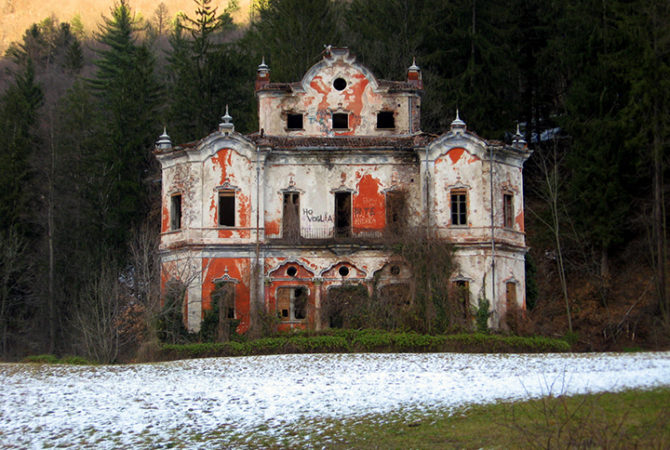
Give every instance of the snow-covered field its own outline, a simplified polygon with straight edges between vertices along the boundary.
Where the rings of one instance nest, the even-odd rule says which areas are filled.
[[[243,436],[253,445],[254,437],[265,435],[282,436],[300,431],[291,444],[308,443],[310,433],[323,433],[319,420],[330,418],[348,418],[370,414],[381,415],[401,411],[408,414],[419,414],[423,411],[452,408],[464,405],[564,393],[568,394],[663,386],[670,386],[670,352],[656,353],[614,354],[485,355],[467,354],[342,354],[286,355],[204,359],[164,363],[115,366],[54,366],[22,364],[0,364],[0,447],[87,446],[99,448],[138,447],[149,448],[176,442],[189,447],[211,447],[212,443],[225,443],[226,439]]]

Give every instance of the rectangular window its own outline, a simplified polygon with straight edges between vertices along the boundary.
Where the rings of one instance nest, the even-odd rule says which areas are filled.
[[[233,321],[235,318],[235,285],[230,282],[217,282],[211,296],[211,313],[207,313],[209,320],[213,319],[216,324],[214,328],[214,337],[217,342],[229,340],[234,332]],[[209,314],[214,313],[214,316]]]
[[[503,197],[504,227],[507,228],[513,228],[514,220],[514,214],[513,195],[509,194],[504,194]]]
[[[301,114],[288,114],[287,117],[287,129],[292,130],[296,130],[303,129],[303,115]]]
[[[404,224],[405,208],[405,197],[403,191],[388,191],[386,194],[386,222],[388,231],[395,233],[400,232],[402,229]]]
[[[182,210],[182,196],[178,194],[171,196],[170,224],[170,230],[178,230],[181,228]]]
[[[222,226],[226,226],[235,227],[235,191],[219,191],[218,214],[218,225]]]
[[[351,236],[351,193],[347,192],[337,192],[335,195],[335,237],[347,237]]]
[[[516,305],[517,300],[516,293],[516,283],[512,282],[507,282],[506,285],[506,301],[509,308],[512,305]]]
[[[299,192],[284,192],[283,207],[283,237],[286,239],[297,239],[300,235],[300,209]]]
[[[377,129],[391,129],[395,128],[394,117],[394,113],[391,111],[380,111],[377,116]]]
[[[346,113],[333,113],[332,116],[332,125],[333,129],[349,129],[348,120],[349,115]]]
[[[277,291],[277,314],[280,320],[287,321],[304,320],[307,316],[307,299],[308,301],[307,289],[303,287],[289,287],[285,288],[279,288]]]
[[[461,311],[463,318],[468,318],[470,313],[470,299],[469,282],[464,280],[457,280],[452,283],[452,290],[456,303]]]
[[[451,191],[451,224],[460,226],[467,225],[467,196],[466,191]]]

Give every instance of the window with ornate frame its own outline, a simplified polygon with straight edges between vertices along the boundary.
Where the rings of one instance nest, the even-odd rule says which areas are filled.
[[[450,191],[451,224],[453,226],[467,226],[467,191],[463,189],[455,189]]]

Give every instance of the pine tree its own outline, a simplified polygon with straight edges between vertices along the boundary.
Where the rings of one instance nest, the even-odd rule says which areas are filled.
[[[630,88],[628,81],[613,64],[616,55],[625,45],[613,19],[612,11],[599,1],[593,1],[578,8],[566,7],[564,15],[559,25],[567,27],[562,39],[555,41],[556,51],[562,61],[565,81],[568,86],[565,98],[565,114],[559,122],[573,140],[567,163],[571,169],[569,195],[573,200],[571,215],[581,236],[589,243],[592,254],[590,265],[597,267],[605,288],[609,277],[609,255],[612,249],[622,242],[631,222],[631,193],[630,184],[634,175],[626,168],[635,165],[635,155],[625,151],[623,144],[628,131],[628,125],[621,113],[627,102]]]
[[[103,170],[99,175],[104,181],[106,243],[114,248],[122,250],[130,227],[142,219],[147,209],[143,185],[151,157],[150,151],[158,126],[156,118],[161,89],[154,76],[154,58],[147,47],[137,44],[133,34],[136,30],[136,24],[126,0],[122,0],[113,8],[111,18],[105,18],[96,39],[105,47],[99,51],[95,63],[97,70],[95,77],[88,82],[99,102],[99,110],[104,120],[98,133]]]
[[[211,0],[196,0],[196,14],[194,18],[184,16],[178,21],[170,37],[171,51],[168,57],[170,80],[168,99],[170,103],[168,126],[175,141],[182,142],[203,137],[215,129],[226,105],[230,105],[231,110],[235,116],[237,129],[245,129],[245,118],[251,124],[253,67],[245,54],[236,50],[235,44],[223,42],[228,34],[234,30],[231,14],[237,6],[233,3],[218,17],[215,8],[210,7]]]
[[[500,138],[513,127],[519,109],[518,72],[513,50],[514,36],[510,31],[514,16],[506,9],[489,0],[462,0],[451,2],[440,0],[425,0],[414,2],[402,0],[383,0],[376,2],[353,0],[346,15],[353,47],[363,49],[362,58],[379,75],[402,80],[414,56],[423,73],[425,91],[422,103],[422,130],[438,131],[447,129],[458,107],[472,129],[487,137]]]
[[[277,81],[298,81],[310,67],[320,60],[324,45],[340,46],[340,16],[339,3],[331,0],[270,0],[258,6],[257,19],[251,26],[247,41],[258,61],[263,55],[271,68],[273,79]]]
[[[640,211],[651,234],[651,265],[654,271],[655,288],[660,313],[665,322],[670,324],[670,294],[667,281],[668,247],[667,217],[670,209],[667,198],[668,186],[666,182],[670,165],[668,146],[670,139],[670,36],[670,5],[667,1],[649,0],[641,5],[622,3],[617,10],[617,24],[627,38],[628,46],[618,57],[615,64],[630,82],[630,97],[622,112],[625,121],[630,125],[626,143],[626,152],[634,154],[639,151],[639,191],[651,206]]]
[[[36,128],[38,119],[38,110],[43,102],[43,91],[36,83],[34,69],[31,60],[27,60],[25,70],[15,76],[15,80],[0,100],[0,230],[4,231],[17,225],[23,234],[28,233],[31,221],[31,213],[29,207],[29,195],[27,187],[32,176],[30,161],[37,146]]]

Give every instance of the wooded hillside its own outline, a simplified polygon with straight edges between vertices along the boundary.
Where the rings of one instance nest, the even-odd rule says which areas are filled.
[[[31,26],[3,55],[0,83],[0,355],[11,357],[28,353],[75,353],[106,361],[130,357],[140,343],[154,340],[160,312],[156,255],[160,181],[152,146],[165,125],[174,142],[181,143],[205,136],[216,128],[227,104],[238,132],[256,132],[257,122],[253,84],[257,65],[264,56],[274,81],[296,81],[320,58],[325,44],[347,47],[381,79],[403,79],[414,57],[424,73],[423,131],[447,131],[457,108],[470,129],[487,138],[509,141],[518,123],[534,153],[526,165],[527,311],[512,322],[512,332],[567,336],[583,349],[667,346],[670,341],[668,250],[670,98],[670,3],[664,0],[555,2],[512,0],[503,7],[493,0],[255,0],[250,24],[238,25],[231,18],[240,8],[235,2],[217,9],[210,0],[194,0],[192,14],[177,15],[161,3],[151,15],[137,16],[126,0],[110,5],[95,32],[50,16]]]

